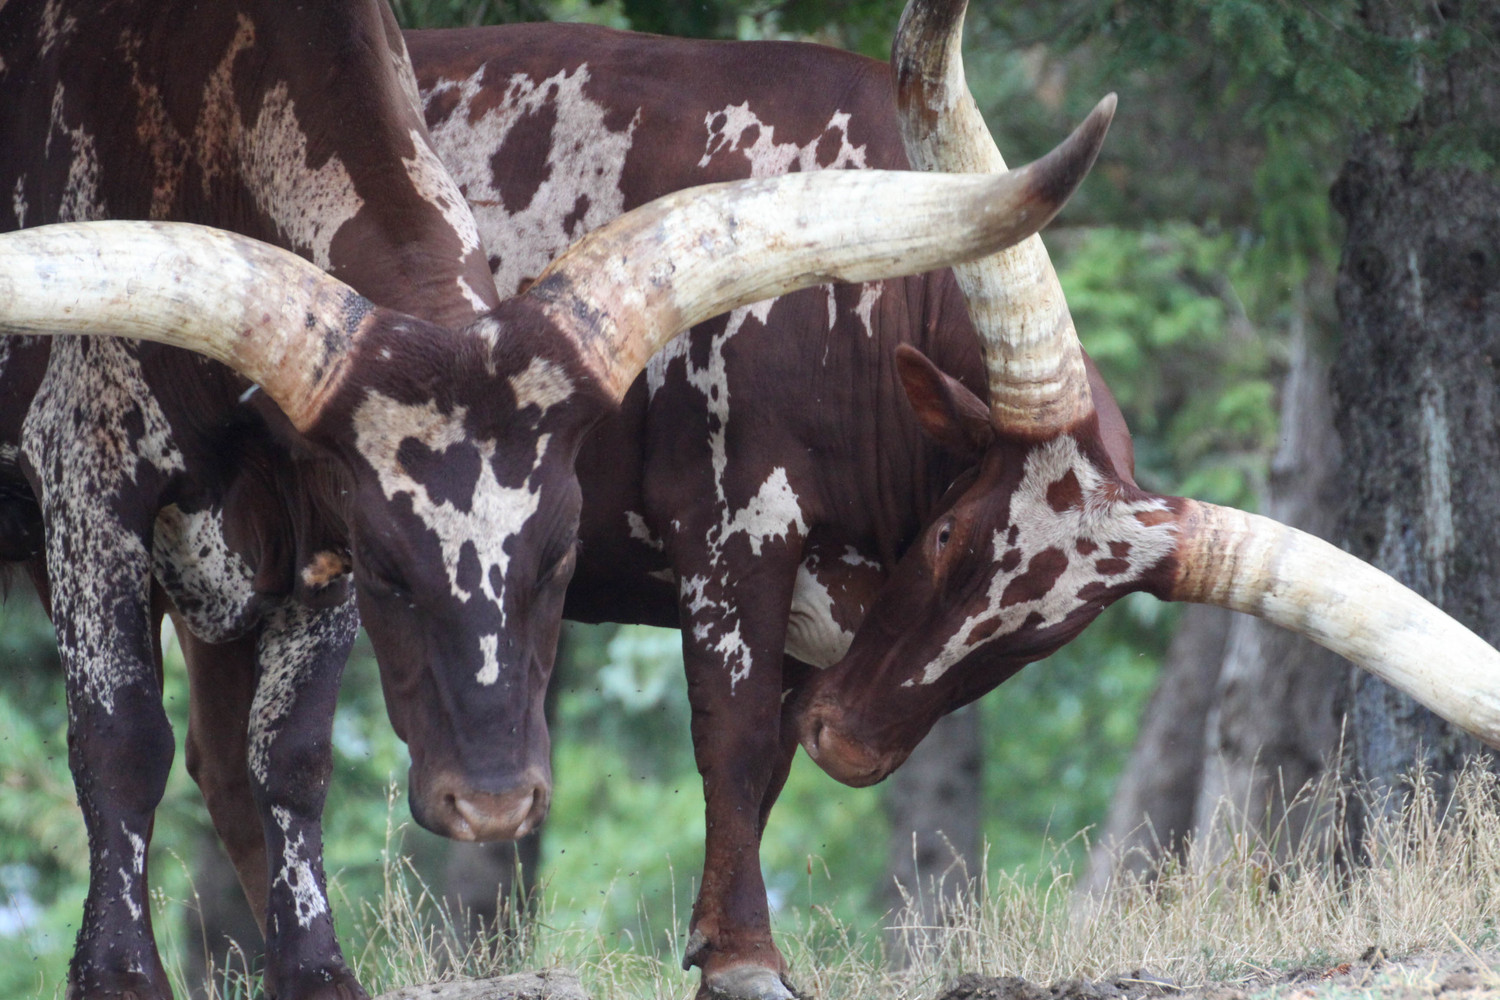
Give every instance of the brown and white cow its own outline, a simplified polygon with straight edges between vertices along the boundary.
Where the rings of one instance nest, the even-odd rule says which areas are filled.
[[[0,558],[25,561],[49,602],[68,676],[71,760],[91,842],[91,885],[70,980],[76,994],[163,996],[167,988],[151,942],[144,849],[173,750],[160,702],[158,626],[164,595],[173,607],[198,698],[187,739],[187,764],[209,794],[255,799],[249,822],[217,826],[232,856],[272,854],[278,864],[246,889],[269,938],[268,988],[289,995],[355,989],[335,945],[322,884],[319,816],[329,767],[328,716],[357,619],[348,581],[348,530],[329,495],[339,479],[329,462],[296,443],[277,407],[230,370],[179,351],[118,341],[0,339]],[[250,0],[223,3],[14,0],[0,8],[0,230],[104,218],[193,221],[232,229],[298,251],[379,303],[445,325],[462,326],[498,304],[472,217],[429,145],[401,36],[385,4],[368,0],[292,5]],[[218,728],[200,708],[225,699],[244,706],[234,727]]]
[[[800,734],[821,765],[842,780],[864,784],[888,774],[939,716],[1068,641],[1111,600],[1158,577],[1182,507],[1143,493],[1131,481],[1131,443],[1116,405],[1076,346],[1058,377],[1043,347],[1065,316],[1045,253],[1037,246],[1006,259],[1000,288],[968,288],[986,325],[996,296],[1022,309],[987,350],[1005,378],[991,379],[965,297],[951,273],[804,291],[700,325],[656,358],[613,418],[584,441],[577,464],[584,497],[579,558],[565,609],[570,618],[680,626],[707,810],[707,852],[686,963],[701,966],[706,994],[786,998],[785,965],[772,940],[757,850]],[[475,211],[501,293],[523,287],[568,242],[620,212],[668,191],[704,181],[834,168],[907,167],[888,66],[808,44],[681,41],[571,25],[519,25],[493,29],[407,33],[435,145]],[[934,646],[930,660],[969,655],[955,666],[939,661],[929,685],[907,672],[873,673],[867,657]],[[993,522],[1016,489],[1041,519],[997,524],[962,520],[980,502]],[[907,35],[903,58],[957,52],[957,35]],[[1495,654],[1481,643],[1473,650],[1494,674]],[[989,531],[1005,542],[989,566]],[[938,618],[964,626],[951,643]],[[783,720],[783,691],[800,714]],[[1075,428],[1059,443],[1046,427]],[[1117,511],[1121,524],[1106,528],[1103,511]],[[1063,531],[1086,533],[1059,549]],[[805,664],[836,667],[810,678]],[[1046,599],[1066,593],[1059,614]]]
[[[582,242],[527,290],[474,320],[432,322],[374,302],[297,256],[215,230],[120,222],[41,227],[0,238],[0,475],[6,482],[5,553],[26,557],[50,596],[68,674],[71,760],[90,835],[92,881],[69,981],[77,996],[169,995],[150,935],[144,850],[173,747],[161,706],[150,600],[153,577],[176,606],[195,664],[193,722],[249,714],[247,750],[231,734],[197,731],[188,754],[206,766],[247,759],[253,795],[268,857],[268,990],[282,996],[362,996],[337,953],[321,880],[318,819],[328,774],[333,687],[354,625],[343,572],[351,558],[359,604],[375,641],[392,722],[413,748],[413,812],[425,824],[458,837],[515,836],[541,817],[549,788],[540,708],[566,585],[574,567],[580,496],[571,466],[585,432],[610,413],[655,349],[682,328],[717,312],[833,277],[858,281],[994,251],[1043,225],[1088,168],[1108,120],[1104,111],[1036,171],[1010,178],[806,177],[693,193],[647,206]],[[291,63],[326,85],[349,58],[355,109],[394,82],[381,108],[401,108],[401,46],[382,10],[330,6],[259,21],[244,7],[216,37],[212,11],[117,6],[86,24],[54,4],[0,9],[0,111],[9,133],[36,138],[0,160],[17,223],[112,215],[222,220],[306,250],[339,271],[339,248],[367,249],[380,228],[360,214],[366,192],[394,216],[393,237],[428,215],[448,224],[423,250],[379,245],[420,285],[446,259],[441,288],[478,296],[469,273],[477,246],[442,171],[422,153],[420,122],[383,148],[373,120],[323,119],[319,100],[296,103]],[[227,38],[196,93],[151,73],[142,54],[185,30],[206,50]],[[197,774],[222,832],[245,791],[228,771],[209,776]],[[400,180],[391,196],[300,169]]]
[[[940,716],[986,693],[1021,668],[1064,645],[1112,601],[1137,590],[1168,600],[1209,603],[1258,616],[1311,638],[1386,680],[1492,746],[1500,746],[1500,655],[1474,633],[1381,571],[1314,537],[1255,515],[1143,490],[1134,481],[1128,434],[1115,407],[1085,375],[1085,361],[1063,295],[1038,237],[988,261],[956,267],[986,344],[989,392],[977,395],[950,380],[913,350],[898,358],[914,411],[930,435],[966,457],[971,465],[892,573],[846,655],[802,691],[796,722],[802,744],[828,773],[853,785],[879,781],[900,764]],[[967,0],[909,0],[893,50],[904,138],[913,161],[927,169],[990,172],[1005,168],[967,90],[959,48]]]

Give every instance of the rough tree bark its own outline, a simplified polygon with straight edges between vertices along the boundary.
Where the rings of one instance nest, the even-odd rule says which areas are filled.
[[[939,927],[946,909],[980,873],[983,740],[978,709],[973,704],[942,719],[890,779],[882,802],[891,827],[883,901],[893,915],[902,911],[908,896],[913,904],[903,913],[908,926],[890,930],[887,943],[893,965],[902,966],[933,936],[922,929]]]
[[[1411,118],[1397,129],[1375,132],[1359,138],[1334,187],[1334,203],[1349,228],[1338,276],[1337,298],[1344,334],[1333,377],[1344,447],[1345,534],[1351,551],[1411,586],[1492,643],[1500,641],[1500,498],[1500,375],[1500,184],[1494,175],[1443,163],[1430,141],[1450,130],[1477,136],[1500,129],[1500,80],[1483,45],[1420,74],[1421,99]],[[1395,788],[1412,766],[1423,765],[1444,781],[1481,745],[1368,675],[1354,679],[1352,746],[1359,769],[1377,788]],[[1436,11],[1373,3],[1365,13],[1371,28],[1395,38],[1421,37]],[[1500,30],[1500,13],[1492,7],[1469,14],[1492,39]]]

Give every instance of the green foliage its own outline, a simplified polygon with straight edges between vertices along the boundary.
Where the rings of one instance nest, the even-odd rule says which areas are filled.
[[[619,27],[627,27],[620,0],[390,0],[398,22],[403,28],[454,28],[536,21],[584,21]]]
[[[1148,488],[1242,506],[1255,506],[1265,483],[1267,458],[1276,429],[1270,366],[1273,348],[1250,324],[1235,276],[1248,276],[1247,253],[1231,236],[1178,224],[1143,230],[1098,227],[1056,242],[1060,276],[1081,338],[1120,403],[1135,438],[1138,480]]]
[[[1045,661],[1029,665],[981,701],[985,746],[984,790],[986,805],[983,830],[989,849],[989,870],[996,873],[1025,869],[1040,873],[1058,860],[1057,842],[1064,842],[1064,853],[1080,854],[1076,833],[1104,822],[1116,779],[1134,741],[1140,712],[1152,692],[1175,614],[1151,598],[1136,594],[1109,609],[1077,639]]]

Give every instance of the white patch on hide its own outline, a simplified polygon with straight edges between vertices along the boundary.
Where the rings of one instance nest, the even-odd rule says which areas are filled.
[[[283,843],[282,866],[272,882],[272,889],[284,885],[292,895],[298,923],[304,929],[310,928],[316,918],[328,914],[329,910],[326,898],[316,876],[312,863],[305,855],[305,837],[299,832],[295,840],[290,837],[292,814],[285,807],[275,806],[271,812],[281,831]]]
[[[481,668],[475,678],[481,685],[488,686],[495,684],[499,677],[498,647],[499,637],[495,634],[480,636],[480,648],[483,659]]]
[[[285,83],[278,83],[265,93],[255,124],[240,135],[239,154],[246,181],[258,207],[275,224],[279,236],[292,247],[309,253],[314,263],[326,270],[331,266],[331,243],[337,231],[360,210],[363,200],[355,191],[352,179],[338,156],[332,156],[316,171],[308,167],[307,138]]]
[[[641,542],[655,551],[664,551],[664,543],[654,535],[641,513],[626,510],[625,514],[631,538]]]
[[[291,598],[282,601],[265,616],[265,626],[257,643],[257,658],[261,671],[253,699],[248,728],[248,764],[252,775],[264,788],[270,776],[269,755],[278,733],[294,707],[297,694],[313,671],[323,669],[342,658],[353,641],[359,626],[353,594],[342,604],[332,608],[312,609]]]
[[[468,201],[491,253],[498,255],[499,265],[493,268],[496,287],[502,298],[514,295],[523,284],[535,278],[550,261],[581,236],[622,214],[624,203],[619,180],[639,115],[622,131],[611,131],[606,124],[609,108],[589,99],[583,91],[591,76],[586,64],[570,74],[564,70],[538,83],[520,72],[510,77],[502,100],[471,122],[473,101],[481,94],[484,68],[463,81],[442,81],[425,95],[427,102],[456,89],[458,102],[449,116],[430,130],[435,148]],[[549,110],[556,114],[555,123],[544,159],[547,173],[526,206],[506,206],[495,184],[490,162],[514,127],[525,118]],[[540,150],[527,150],[525,155],[543,158]]]
[[[530,406],[537,406],[543,415],[552,407],[569,399],[573,392],[573,383],[563,368],[539,357],[533,357],[524,371],[508,379],[516,399],[516,408],[518,412]]]
[[[783,467],[775,467],[754,497],[728,521],[721,536],[721,542],[734,534],[743,532],[748,535],[753,555],[759,556],[765,543],[774,539],[786,539],[793,527],[801,534],[806,534],[807,526],[803,519],[797,496],[788,483],[786,471]]]
[[[873,327],[873,311],[882,294],[886,283],[881,282],[869,282],[862,284],[860,300],[856,308],[856,314],[859,318],[867,338],[873,339],[875,335]]]
[[[838,662],[846,653],[855,636],[839,626],[833,616],[834,601],[828,587],[817,577],[815,567],[805,559],[799,566],[789,614],[786,641],[786,653],[812,666],[823,668]]]
[[[12,208],[16,223],[16,229],[25,229],[25,219],[28,206],[26,201],[24,188],[25,176],[23,175],[17,178],[12,197]]]
[[[122,882],[122,897],[134,921],[139,922],[143,916],[143,909],[135,899],[135,886],[143,880],[145,871],[146,845],[145,839],[131,831],[123,821],[120,825],[131,845],[132,855],[128,862],[131,867],[118,869]]]
[[[57,632],[71,691],[112,713],[116,688],[145,680],[150,670],[118,636],[118,623],[136,617],[142,635],[149,634],[150,555],[141,536],[121,523],[113,510],[123,497],[131,495],[142,467],[167,474],[186,470],[182,456],[173,443],[166,418],[143,380],[133,341],[58,336],[52,343],[47,370],[22,427],[22,450],[38,473],[46,538],[47,567],[53,590],[55,620],[69,624]],[[134,426],[145,429],[138,437],[126,429]]]
[[[776,176],[795,171],[812,171],[822,169],[862,169],[866,167],[866,146],[850,144],[848,136],[850,116],[847,112],[835,112],[818,137],[805,145],[774,142],[775,127],[761,120],[745,103],[705,115],[705,125],[708,135],[705,151],[698,164],[700,168],[708,165],[717,154],[739,151],[751,163],[751,177]],[[817,152],[824,137],[837,133],[840,148],[827,166],[819,164]],[[746,131],[756,128],[755,141],[748,145],[742,145]],[[714,123],[721,115],[724,120],[717,128]]]
[[[1176,524],[1170,520],[1148,525],[1135,515],[1167,511],[1165,503],[1157,498],[1126,502],[1112,499],[1113,486],[1079,450],[1076,441],[1065,435],[1028,454],[1021,483],[1012,495],[1007,523],[1018,527],[1016,547],[1020,555],[1013,570],[996,571],[989,584],[987,608],[967,618],[931,662],[925,665],[916,683],[931,684],[974,649],[1015,632],[1034,614],[1040,615],[1039,629],[1057,624],[1086,602],[1077,596],[1087,586],[1098,583],[1116,586],[1133,582],[1172,553],[1176,544]],[[1052,548],[1062,551],[1068,565],[1047,592],[1036,598],[1001,606],[1007,585],[1027,572],[1035,555]],[[1048,499],[1048,488],[1073,473],[1082,492],[1082,505],[1060,512],[1053,510]],[[992,542],[991,558],[998,564],[1008,550],[1007,529],[996,530]],[[1103,574],[1096,565],[1104,560],[1128,562],[1127,570]],[[1127,556],[1112,557],[1111,543],[1130,545]],[[1078,551],[1079,541],[1092,542],[1097,548],[1087,555]],[[985,625],[984,637],[973,636],[979,625]]]
[[[42,12],[42,20],[39,40],[41,56],[46,57],[54,46],[63,38],[77,30],[77,19],[73,16],[61,17],[62,0],[47,0]]]
[[[453,179],[419,130],[414,128],[408,134],[415,150],[414,157],[402,161],[418,197],[437,208],[461,242],[460,261],[481,247],[480,239],[474,217]],[[460,265],[460,275],[456,278],[460,293],[473,307],[477,314],[489,309],[479,291],[470,285]],[[420,101],[414,101],[413,108],[420,107]]]
[[[64,121],[64,91],[60,82],[54,91],[51,107],[50,124],[46,142],[47,153],[50,157],[53,136],[63,136],[69,144],[72,155],[57,213],[57,222],[90,221],[106,218],[107,210],[99,194],[100,163],[94,138],[82,128],[69,128]]]
[[[152,543],[153,574],[172,599],[195,636],[210,642],[225,642],[245,633],[254,623],[252,606],[255,598],[252,569],[225,543],[222,512],[215,508],[186,515],[175,503],[158,512]]]

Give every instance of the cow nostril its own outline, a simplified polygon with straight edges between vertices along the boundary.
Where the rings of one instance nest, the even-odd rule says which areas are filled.
[[[451,839],[471,842],[477,839],[475,831],[476,824],[472,812],[472,806],[465,800],[451,793],[445,796],[446,811],[452,818],[447,834]]]
[[[529,830],[530,826],[529,818],[537,793],[533,790],[523,798],[517,801],[503,821],[515,830],[514,836],[518,838],[525,835]]]

